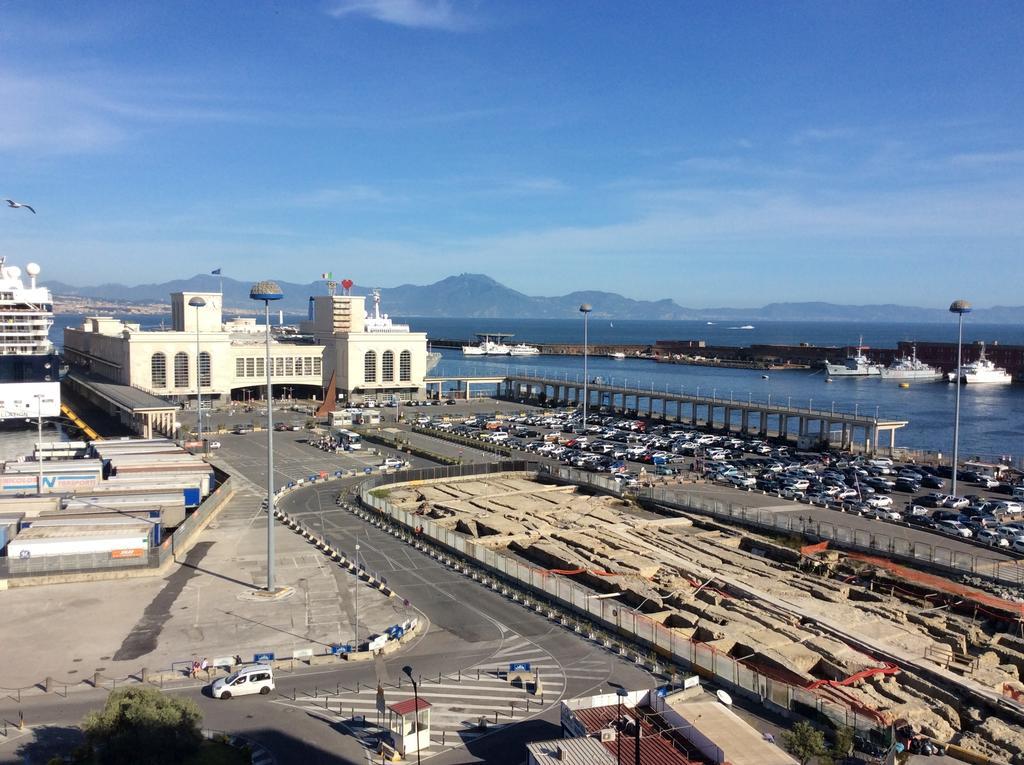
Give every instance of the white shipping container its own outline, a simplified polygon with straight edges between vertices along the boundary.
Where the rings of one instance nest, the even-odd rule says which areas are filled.
[[[66,526],[56,527],[34,526],[20,532],[8,545],[8,556],[12,558],[27,558],[57,555],[71,555],[97,553],[109,553],[114,557],[132,558],[145,556],[149,546],[149,535],[152,525],[139,523],[132,525]]]

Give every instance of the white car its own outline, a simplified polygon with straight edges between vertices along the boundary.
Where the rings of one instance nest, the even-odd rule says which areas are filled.
[[[221,448],[221,442],[214,440],[208,442],[208,449],[217,449]]]
[[[1012,551],[1019,553],[1024,553],[1024,536],[1018,538],[1011,542],[1009,546]]]
[[[256,664],[236,671],[226,677],[216,680],[211,687],[212,698],[226,700],[236,696],[256,694],[265,695],[269,694],[275,687],[272,667],[265,664]]]
[[[906,514],[909,516],[925,516],[929,514],[929,509],[921,505],[910,503],[908,503],[906,507]]]
[[[886,495],[875,495],[866,499],[867,504],[876,509],[887,509],[892,507],[893,501],[891,497]]]
[[[391,468],[396,469],[403,467],[405,465],[405,461],[396,457],[389,457],[384,460],[380,466],[383,469]]]
[[[888,509],[875,507],[872,512],[872,515],[879,520],[900,521],[904,518],[898,512]]]
[[[973,536],[971,530],[959,522],[952,520],[944,520],[938,522],[935,527],[937,531],[954,536],[965,538],[969,538]]]
[[[751,488],[756,486],[756,480],[752,477],[744,475],[732,475],[728,477],[729,482],[738,487],[745,488]]]
[[[1010,540],[993,529],[981,529],[977,535],[977,540],[990,546],[1005,547],[1010,547]]]

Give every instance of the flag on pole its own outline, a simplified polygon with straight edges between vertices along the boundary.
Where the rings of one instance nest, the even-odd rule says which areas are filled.
[[[332,272],[326,272],[322,273],[320,278],[324,280],[329,280],[333,279],[333,275]]]
[[[222,271],[222,269],[221,268],[217,268],[210,273],[213,275],[221,275]]]

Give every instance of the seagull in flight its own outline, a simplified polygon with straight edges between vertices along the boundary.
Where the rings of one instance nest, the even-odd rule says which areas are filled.
[[[35,214],[36,212],[33,207],[27,204],[24,204],[11,199],[7,199],[5,200],[10,208],[23,208],[28,210]]]

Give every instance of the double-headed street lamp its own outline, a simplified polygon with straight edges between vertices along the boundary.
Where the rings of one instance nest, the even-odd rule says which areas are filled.
[[[266,332],[267,413],[267,451],[268,455],[267,494],[267,591],[273,593],[275,589],[274,582],[274,489],[273,460],[273,429],[272,398],[271,330],[269,308],[269,302],[283,299],[283,294],[276,282],[267,280],[254,284],[250,291],[250,299],[265,302]]]
[[[962,365],[962,332],[964,315],[972,310],[970,303],[961,299],[953,302],[949,307],[949,311],[958,315],[957,363],[953,381],[956,386],[955,399],[952,475],[951,494],[957,496],[958,441],[959,435],[959,423]]]
[[[189,300],[188,305],[196,309],[196,358],[197,414],[197,427],[198,439],[201,443],[203,439],[202,414],[201,389],[202,380],[201,379],[202,372],[200,348],[200,309],[206,305],[205,299],[199,296],[194,296]]]
[[[592,305],[585,303],[580,305],[579,310],[584,316],[584,390],[583,413],[583,429],[585,434],[587,427],[587,407],[589,398],[588,387],[588,320],[589,314],[592,310]]]

